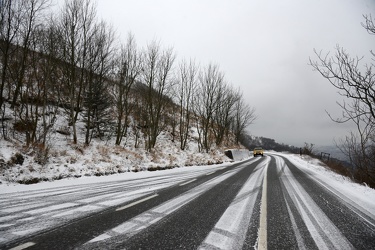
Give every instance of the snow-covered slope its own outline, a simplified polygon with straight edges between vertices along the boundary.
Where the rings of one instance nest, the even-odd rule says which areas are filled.
[[[50,181],[68,178],[76,178],[84,176],[100,176],[138,171],[167,169],[186,166],[209,165],[232,161],[224,154],[225,148],[213,146],[209,153],[199,152],[197,143],[198,135],[195,127],[191,127],[189,140],[186,150],[181,150],[178,138],[173,138],[171,129],[166,128],[158,137],[156,146],[151,152],[147,151],[142,143],[142,139],[137,138],[141,143],[135,148],[135,134],[130,126],[128,135],[119,146],[115,145],[115,140],[114,136],[104,139],[94,138],[88,146],[84,144],[84,123],[77,122],[78,134],[78,144],[73,144],[70,136],[57,131],[69,131],[67,120],[63,115],[63,110],[61,109],[48,139],[48,150],[40,152],[46,155],[46,163],[39,164],[38,146],[24,147],[24,134],[14,131],[9,135],[7,140],[0,139],[0,183],[5,184],[14,182],[31,184],[43,181]],[[12,117],[11,110],[8,106],[6,117]],[[11,125],[13,121],[8,124]]]
[[[152,152],[148,152],[143,148],[136,148],[129,146],[114,146],[113,142],[104,143],[100,141],[94,141],[88,146],[83,145],[83,142],[76,145],[70,143],[64,139],[56,138],[54,143],[49,152],[49,160],[45,165],[41,165],[35,162],[35,156],[33,152],[22,151],[25,158],[23,164],[17,164],[2,167],[0,179],[1,183],[17,182],[30,183],[37,182],[41,180],[48,181],[71,177],[94,176],[101,176],[105,175],[129,172],[137,172],[147,170],[155,170],[187,166],[208,165],[231,161],[224,155],[223,150],[219,148],[211,150],[209,153],[199,153],[192,141],[188,150],[184,150],[179,149],[179,145],[171,142],[167,135],[162,135],[158,144]],[[1,140],[0,153],[0,158],[4,159],[5,163],[10,161],[19,152],[23,150],[22,147],[16,147],[9,141]]]

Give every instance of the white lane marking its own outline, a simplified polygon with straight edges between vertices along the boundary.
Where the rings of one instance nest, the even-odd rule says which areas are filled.
[[[258,238],[258,249],[261,250],[267,250],[267,175],[268,165],[267,164],[264,171],[265,171],[263,182],[262,195],[261,202],[260,221],[259,235]]]
[[[206,176],[210,175],[216,172],[217,171],[214,171],[207,173]]]
[[[155,194],[151,196],[145,198],[129,204],[122,207],[116,209],[116,211],[120,211],[133,206],[146,201],[153,198],[158,196],[158,194]]]
[[[219,233],[212,230],[207,237],[203,243],[198,249],[201,250],[207,250],[216,249],[220,250],[229,249],[233,249],[233,244],[234,238],[227,237],[226,235],[223,235],[223,233]]]
[[[30,247],[35,245],[35,243],[33,242],[29,242],[25,243],[16,247],[9,249],[12,250],[22,250]]]
[[[193,182],[197,180],[198,179],[192,179],[192,180],[179,184],[179,186],[183,186]]]
[[[223,214],[219,220],[198,249],[241,249],[244,241],[246,237],[246,233],[249,225],[257,197],[259,192],[259,188],[261,185],[264,172],[264,164],[259,164],[254,170],[245,183],[232,202]]]
[[[99,242],[99,241],[103,241],[112,237],[112,236],[107,234],[103,234],[99,236],[90,241],[90,243]]]

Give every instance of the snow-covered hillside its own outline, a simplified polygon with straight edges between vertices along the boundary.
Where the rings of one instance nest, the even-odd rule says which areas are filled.
[[[79,139],[78,144],[73,144],[69,135],[62,134],[56,131],[69,130],[67,122],[62,115],[59,115],[54,125],[53,130],[48,141],[47,163],[43,164],[38,163],[39,152],[37,147],[24,147],[23,138],[23,134],[15,132],[8,140],[0,139],[0,180],[1,184],[14,182],[31,184],[43,181],[49,181],[72,177],[76,178],[84,176],[99,176],[132,172],[159,170],[186,166],[209,165],[231,161],[224,153],[225,148],[213,147],[209,153],[205,153],[199,152],[197,142],[198,136],[195,128],[192,126],[187,149],[181,150],[179,146],[179,142],[177,138],[172,138],[171,130],[167,129],[159,135],[156,147],[149,153],[141,143],[137,148],[134,147],[135,143],[134,133],[130,130],[127,137],[120,146],[116,146],[113,138],[102,140],[97,138],[92,140],[91,144],[87,146],[83,143],[84,139],[84,123],[78,123]],[[7,116],[12,117],[10,112]],[[11,109],[7,109],[9,113]],[[61,114],[64,112],[59,110]]]
[[[213,150],[209,153],[199,153],[193,149],[182,151],[175,143],[169,143],[167,138],[163,138],[161,142],[151,153],[142,148],[137,148],[109,145],[95,141],[90,146],[86,147],[83,144],[73,145],[64,141],[57,141],[55,145],[51,147],[49,160],[47,164],[41,165],[35,162],[33,154],[29,156],[27,151],[22,151],[25,159],[22,165],[18,164],[2,167],[0,179],[2,183],[15,182],[30,183],[37,182],[41,180],[48,181],[71,177],[92,176],[98,176],[128,172],[135,172],[147,170],[156,170],[168,168],[197,165],[208,165],[220,163],[231,160],[218,149]],[[0,156],[5,163],[12,161],[12,157],[24,149],[21,147],[14,147],[13,143],[2,140],[0,148]]]

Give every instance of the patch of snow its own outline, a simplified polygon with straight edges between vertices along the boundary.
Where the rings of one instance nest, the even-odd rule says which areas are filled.
[[[356,205],[356,207],[370,216],[375,217],[375,190],[365,185],[363,185],[354,182],[349,178],[336,173],[331,170],[322,162],[318,159],[313,158],[306,156],[301,156],[296,154],[282,153],[277,153],[273,152],[271,153],[287,157],[291,162],[300,168],[304,171],[314,176],[315,180],[320,182],[324,186],[333,193],[350,204]]]
[[[38,209],[32,210],[26,212],[24,213],[31,214],[36,214],[50,212],[55,210],[59,210],[64,208],[68,208],[72,207],[77,206],[77,203],[62,203],[64,204],[60,204],[46,207]]]

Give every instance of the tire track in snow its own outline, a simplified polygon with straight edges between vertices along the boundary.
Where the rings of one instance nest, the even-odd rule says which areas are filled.
[[[200,185],[177,197],[170,200],[135,217],[130,220],[123,223],[114,228],[94,238],[85,244],[85,249],[89,249],[98,244],[98,242],[109,240],[114,237],[129,238],[161,220],[165,217],[171,214],[180,208],[196,198],[216,185],[221,182],[233,175],[237,173],[241,168],[239,168],[229,171],[224,174],[214,178]]]
[[[208,172],[212,172],[212,168],[195,172],[177,173],[159,176],[142,178],[125,181],[117,181],[77,185],[18,192],[10,193],[0,194],[0,247],[8,242],[52,228],[66,223],[72,220],[87,216],[90,214],[140,198],[156,191]]]
[[[267,177],[267,245],[263,248],[260,244],[258,249],[292,249],[298,245],[296,239],[295,235],[293,231],[293,224],[288,213],[288,208],[287,203],[284,197],[285,191],[282,186],[281,177],[285,175],[285,169],[279,167],[279,163],[277,162],[275,157],[271,156],[271,160],[270,164],[268,168]]]
[[[285,167],[285,178],[282,178],[285,187],[299,215],[303,218],[304,222],[308,229],[311,237],[319,249],[375,249],[375,229],[372,218],[362,213],[361,209],[352,209],[357,207],[353,204],[349,203],[336,194],[333,193],[331,188],[327,187],[328,183],[323,186],[319,180],[315,180],[313,176],[304,172],[284,157],[278,159]]]
[[[269,163],[270,157],[267,160],[259,164],[255,169],[229,206],[198,249],[242,249],[244,244],[252,216],[254,215],[253,211],[260,191],[262,186],[262,179]],[[256,245],[256,235],[252,235],[252,245]]]
[[[289,206],[294,205],[302,218],[308,230],[318,249],[353,249],[352,245],[335,225],[331,221],[310,196],[310,194],[301,186],[285,163],[283,159],[275,155],[278,163],[277,166],[280,170],[283,169],[284,174],[281,179],[287,193],[294,204],[289,204]],[[299,225],[293,225],[293,230],[296,236],[302,240],[301,234],[299,229]],[[306,249],[311,248],[311,246],[307,246],[303,243],[299,241],[300,247]],[[291,218],[299,215],[292,215],[290,208],[288,211]]]
[[[261,158],[257,158],[240,165],[233,169],[234,173],[230,176],[221,180],[211,188],[188,202],[160,220],[152,225],[147,226],[141,233],[137,233],[132,237],[126,239],[126,235],[115,237],[110,241],[104,242],[95,249],[99,249],[106,245],[110,245],[114,248],[119,249],[173,249],[177,248],[192,249],[197,249],[202,243],[226,210],[253,172],[255,168],[259,163],[257,162]],[[240,198],[238,202],[246,198],[248,193]]]

